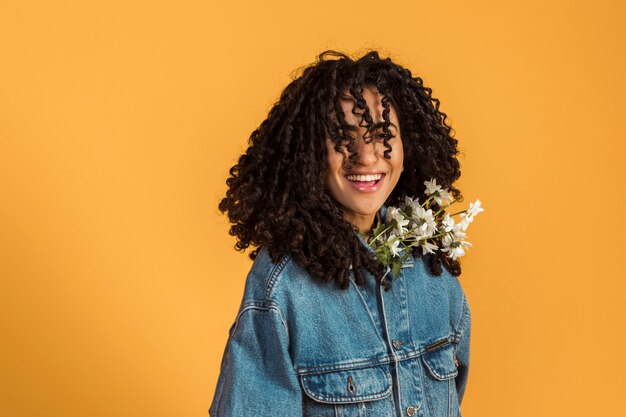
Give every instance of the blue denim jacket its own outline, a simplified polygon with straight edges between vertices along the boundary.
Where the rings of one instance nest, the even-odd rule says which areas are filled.
[[[387,291],[366,271],[367,284],[359,288],[355,283],[352,271],[349,290],[340,290],[332,283],[323,283],[313,279],[287,255],[274,264],[264,247],[257,256],[248,275],[239,312],[230,329],[213,400],[209,410],[210,417],[255,416],[393,417],[408,416],[441,417],[460,416],[460,407],[468,377],[470,337],[470,312],[468,303],[459,281],[444,268],[440,277],[430,274],[424,257],[409,257],[396,278],[388,272],[392,287]],[[384,215],[387,209],[383,206],[379,214]]]

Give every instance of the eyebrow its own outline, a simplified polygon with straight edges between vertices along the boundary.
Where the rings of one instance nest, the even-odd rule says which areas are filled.
[[[351,131],[358,131],[360,127],[359,126],[349,125],[348,126],[348,130]],[[384,122],[379,122],[375,124],[374,124],[373,128],[376,129],[384,127]],[[394,123],[390,122],[389,125],[393,127],[397,130],[398,130],[397,126]]]

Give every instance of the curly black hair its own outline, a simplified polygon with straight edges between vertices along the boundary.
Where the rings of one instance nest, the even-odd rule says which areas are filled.
[[[229,171],[228,190],[218,206],[221,212],[227,212],[231,223],[230,234],[237,237],[235,249],[243,251],[251,245],[257,247],[248,254],[253,260],[264,245],[274,263],[287,254],[314,278],[327,282],[334,281],[341,290],[349,287],[349,271],[352,265],[357,286],[364,285],[365,279],[361,268],[366,268],[380,283],[384,277],[383,267],[360,241],[353,225],[345,220],[338,204],[325,187],[324,175],[327,165],[326,138],[333,140],[335,150],[341,152],[344,145],[350,154],[350,159],[355,157],[354,138],[349,135],[346,122],[339,101],[345,91],[349,91],[369,130],[374,124],[362,92],[365,86],[375,86],[383,99],[384,132],[388,134],[390,101],[396,107],[404,151],[404,169],[397,184],[385,204],[394,206],[408,196],[424,195],[424,181],[433,178],[455,198],[462,200],[461,192],[452,185],[460,176],[457,145],[458,141],[451,136],[452,129],[446,121],[446,114],[438,110],[440,103],[421,79],[388,58],[382,59],[377,51],[371,50],[356,60],[332,49],[320,53],[316,62],[307,67],[288,84],[259,127],[251,133],[246,151]],[[461,275],[460,263],[438,252],[426,255],[430,272],[437,276],[442,274],[441,263],[455,276]],[[386,136],[384,157],[389,158],[390,147]],[[413,249],[413,256],[422,257],[419,246]],[[441,208],[434,204],[434,212]]]

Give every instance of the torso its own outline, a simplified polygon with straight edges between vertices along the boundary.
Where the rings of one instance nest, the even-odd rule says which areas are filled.
[[[304,395],[303,411],[305,416],[371,416],[418,415],[434,417],[458,416],[459,411],[455,380],[457,371],[454,353],[460,335],[458,331],[463,312],[464,294],[458,279],[444,269],[441,276],[431,275],[423,258],[408,258],[398,277],[393,277],[391,290],[385,291],[366,270],[367,284],[358,288],[352,276],[348,290],[340,290],[332,283],[322,283],[314,280],[288,256],[273,264],[264,248],[259,252],[247,281],[242,306],[248,302],[271,301],[280,307],[289,335],[289,352]]]

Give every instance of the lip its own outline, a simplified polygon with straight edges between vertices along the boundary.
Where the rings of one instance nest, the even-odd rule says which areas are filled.
[[[383,182],[386,178],[387,174],[382,172],[366,172],[368,173],[360,172],[352,172],[345,175],[344,178],[349,185],[360,192],[367,193],[371,193],[377,191],[380,187]],[[349,175],[372,175],[374,174],[382,174],[382,178],[376,183],[372,185],[364,185],[348,180],[346,176]]]
[[[348,172],[343,176],[354,175],[370,175],[381,174],[385,175],[385,172],[379,171],[350,171],[352,172]]]

